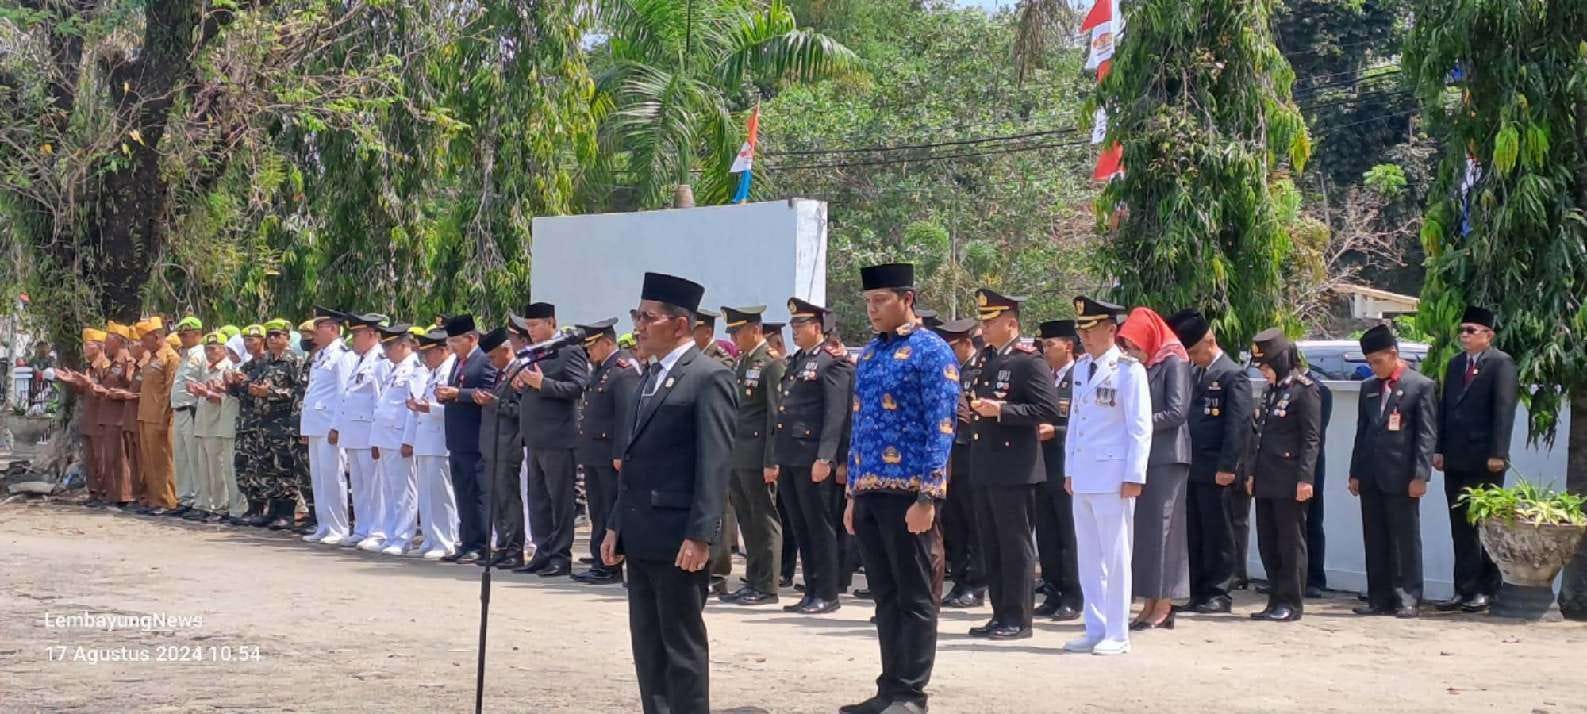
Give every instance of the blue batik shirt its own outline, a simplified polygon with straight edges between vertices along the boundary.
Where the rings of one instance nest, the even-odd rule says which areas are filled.
[[[907,324],[894,332],[877,335],[859,356],[856,372],[849,470],[847,490],[850,497],[867,493],[926,494],[938,499],[946,497],[948,460],[954,436],[960,388],[958,361],[949,346],[936,334],[916,324]]]

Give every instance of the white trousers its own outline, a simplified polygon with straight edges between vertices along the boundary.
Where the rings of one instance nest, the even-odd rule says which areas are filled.
[[[385,547],[400,546],[405,550],[410,546],[415,532],[417,513],[416,495],[417,488],[414,459],[401,457],[399,449],[381,450],[381,457],[376,463],[380,473],[379,491],[384,514],[381,530],[385,538]]]
[[[459,524],[457,507],[449,473],[449,463],[447,455],[435,456],[415,456],[414,462],[417,479],[418,514],[423,531],[426,550],[443,550],[449,555],[457,550]]]
[[[211,513],[224,513],[235,517],[243,514],[235,508],[237,501],[243,501],[242,511],[246,511],[246,502],[239,493],[236,484],[234,466],[235,439],[227,437],[195,437],[198,447],[198,459],[200,467],[197,473],[194,501],[194,508]]]
[[[329,442],[325,436],[310,436],[308,447],[310,474],[313,485],[315,514],[318,525],[316,535],[323,537],[334,535],[345,539],[349,534],[349,522],[347,509],[348,487],[343,475],[343,451]]]
[[[173,411],[172,449],[173,455],[174,487],[179,506],[195,507],[195,501],[197,491],[198,475],[202,466],[202,456],[197,439],[194,433],[194,412],[190,409]]]
[[[384,512],[382,492],[379,486],[380,478],[380,467],[369,448],[357,449],[345,448],[353,508],[353,518],[352,535],[354,540],[360,541],[370,537],[384,539]],[[382,459],[392,457],[400,458],[399,454],[387,454],[383,452]]]
[[[1085,603],[1084,620],[1086,637],[1094,641],[1106,640],[1127,643],[1130,605],[1132,596],[1131,561],[1135,498],[1124,499],[1117,493],[1088,494],[1076,493],[1072,500],[1079,576]]]

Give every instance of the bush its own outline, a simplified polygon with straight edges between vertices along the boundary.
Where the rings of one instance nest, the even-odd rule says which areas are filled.
[[[1535,525],[1587,525],[1587,516],[1584,512],[1584,497],[1573,493],[1554,491],[1523,480],[1511,487],[1496,486],[1470,487],[1465,489],[1459,500],[1467,505],[1469,521],[1475,524],[1486,520],[1499,519],[1509,523],[1520,522]]]

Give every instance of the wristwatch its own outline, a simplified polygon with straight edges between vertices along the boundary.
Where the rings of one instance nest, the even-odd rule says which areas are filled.
[[[928,493],[922,491],[917,493],[915,504],[931,505],[935,506],[935,498]]]

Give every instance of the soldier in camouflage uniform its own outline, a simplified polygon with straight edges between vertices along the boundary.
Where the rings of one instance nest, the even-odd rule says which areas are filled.
[[[256,425],[247,455],[267,508],[264,512],[270,530],[292,529],[295,519],[295,509],[300,496],[299,476],[304,470],[303,448],[298,437],[298,417],[305,385],[303,361],[288,350],[293,327],[283,319],[275,319],[265,324],[266,350],[244,366],[248,376],[247,391],[255,405]],[[239,450],[239,461],[245,452]]]
[[[266,499],[263,486],[258,475],[258,455],[263,447],[259,442],[259,416],[260,400],[249,393],[248,386],[254,382],[264,354],[264,327],[258,324],[251,324],[240,331],[249,360],[236,370],[227,375],[226,387],[230,394],[237,399],[239,404],[236,428],[234,463],[237,486],[248,503],[247,513],[243,517],[231,519],[236,523],[259,527],[266,525],[270,520],[266,513]]]
[[[303,401],[316,348],[314,342],[315,320],[311,318],[297,325],[300,347],[302,354],[298,359],[298,372],[293,393],[291,418],[294,423],[301,424]],[[317,532],[318,525],[315,514],[313,486],[310,472],[306,436],[293,439],[293,450],[296,466],[296,480],[302,503],[306,510],[305,522],[295,531],[305,536]]]

